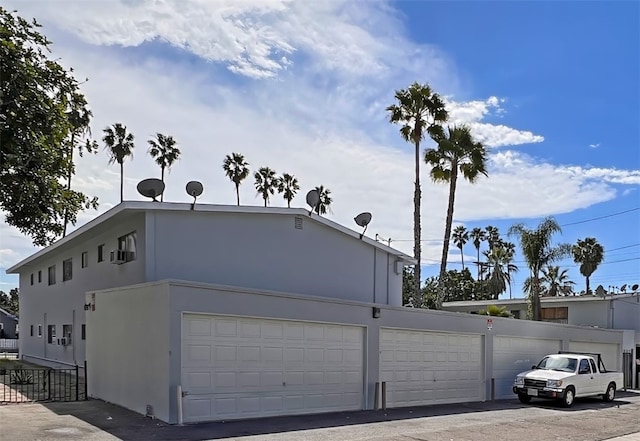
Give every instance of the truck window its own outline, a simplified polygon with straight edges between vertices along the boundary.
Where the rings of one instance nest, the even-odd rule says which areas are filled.
[[[581,359],[579,367],[578,374],[590,374],[591,370],[588,359]]]
[[[594,373],[598,371],[596,367],[595,361],[593,360],[589,360],[590,362],[591,368]]]

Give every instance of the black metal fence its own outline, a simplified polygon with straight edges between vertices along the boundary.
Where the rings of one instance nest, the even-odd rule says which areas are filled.
[[[85,378],[79,375],[79,365],[73,368],[65,369],[29,368],[21,367],[10,369],[0,368],[0,403],[19,403],[39,401],[78,401],[87,399]]]
[[[623,364],[624,384],[623,386],[625,390],[628,388],[633,388],[633,355],[632,350],[623,350]]]

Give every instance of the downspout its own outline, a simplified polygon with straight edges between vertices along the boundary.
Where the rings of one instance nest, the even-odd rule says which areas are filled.
[[[373,302],[375,305],[376,301],[376,279],[377,259],[377,251],[375,247],[372,249],[374,250],[373,271]]]

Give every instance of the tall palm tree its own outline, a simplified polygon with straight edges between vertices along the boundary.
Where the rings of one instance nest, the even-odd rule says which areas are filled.
[[[249,163],[246,162],[244,156],[239,153],[233,153],[226,156],[223,163],[223,169],[227,177],[234,183],[237,197],[237,205],[240,206],[239,191],[239,187],[242,181],[247,178],[250,172],[249,167]]]
[[[293,199],[300,188],[298,181],[293,175],[287,173],[283,173],[282,177],[278,182],[278,192],[283,194],[284,199],[287,201],[287,207],[290,208],[290,204]]]
[[[107,149],[110,156],[109,164],[118,163],[120,167],[120,201],[123,202],[123,191],[124,173],[123,166],[124,160],[128,157],[133,156],[134,140],[134,136],[132,133],[128,133],[126,127],[120,123],[116,123],[111,126],[104,129],[104,135],[102,139]]]
[[[507,254],[510,261],[512,261],[513,260],[515,256],[516,248],[515,244],[511,242],[506,241],[501,243],[501,245],[505,250]],[[507,268],[509,279],[508,283],[509,291],[509,298],[512,299],[512,287],[510,275],[510,269],[508,266]]]
[[[604,259],[604,248],[594,237],[588,237],[583,240],[578,240],[576,244],[571,248],[572,255],[575,263],[580,263],[579,271],[586,279],[586,291],[587,295],[590,294],[590,277]]]
[[[460,250],[462,265],[462,269],[465,269],[464,263],[463,246],[468,242],[469,238],[469,234],[467,230],[463,225],[459,225],[453,230],[452,237],[455,246]]]
[[[548,265],[548,266],[542,269],[542,276],[540,280],[542,289],[544,294],[551,297],[556,297],[560,295],[568,295],[572,290],[571,286],[575,283],[569,279],[567,268],[561,271],[559,266]]]
[[[477,280],[480,280],[480,248],[482,243],[486,238],[485,230],[480,228],[476,227],[470,231],[470,237],[476,249],[477,253],[477,263],[476,261],[478,271],[477,274]]]
[[[438,124],[444,122],[449,118],[443,101],[438,94],[433,91],[427,83],[423,85],[415,82],[406,89],[396,90],[395,95],[396,103],[391,105],[386,108],[391,123],[401,125],[400,134],[405,141],[413,144],[415,149],[414,215],[414,256],[417,262],[414,272],[414,295],[417,300],[421,297],[421,197],[420,174],[420,145],[426,133],[435,136],[441,133],[443,128]]]
[[[486,238],[489,248],[490,249],[491,249],[497,245],[499,245],[501,240],[500,237],[499,230],[497,227],[489,225],[489,226],[485,227],[486,234]]]
[[[505,247],[494,247],[484,253],[487,260],[487,264],[489,271],[489,275],[487,281],[487,289],[494,297],[494,299],[498,299],[499,295],[506,291],[507,287],[511,280],[510,274],[518,271],[518,267],[514,264],[512,262],[513,257]]]
[[[164,182],[165,169],[169,170],[174,162],[178,160],[181,153],[179,149],[176,146],[176,142],[172,136],[167,136],[157,132],[155,139],[148,140],[149,148],[148,152],[155,161],[161,167],[161,180]],[[161,194],[161,203],[163,200],[163,194]]]
[[[455,195],[459,172],[465,180],[474,183],[480,175],[488,175],[486,168],[486,152],[484,146],[479,142],[474,141],[469,128],[465,126],[448,127],[448,133],[438,138],[438,149],[428,149],[425,153],[425,161],[432,166],[430,174],[433,181],[449,183],[449,198],[445,226],[445,230],[440,272],[441,276],[445,274],[454,209]]]
[[[273,195],[278,186],[279,179],[275,171],[267,167],[262,167],[254,174],[255,182],[255,187],[257,191],[262,197],[264,201],[264,206],[267,207],[269,200],[270,195]]]
[[[528,229],[524,224],[520,223],[513,225],[509,230],[509,235],[514,235],[518,237],[523,255],[531,274],[531,302],[533,319],[539,321],[541,309],[540,304],[540,273],[543,268],[553,262],[569,254],[571,247],[567,244],[561,244],[556,246],[552,246],[552,238],[555,233],[561,233],[561,228],[555,219],[551,217],[547,217],[540,223],[536,229]]]
[[[329,189],[321,185],[314,188],[314,190],[318,193],[319,197],[319,202],[315,208],[315,212],[319,215],[327,214],[327,212],[331,212],[330,206],[333,201],[331,197],[330,198],[331,192]]]

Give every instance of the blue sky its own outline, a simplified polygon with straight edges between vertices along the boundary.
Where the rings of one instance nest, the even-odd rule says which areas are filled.
[[[355,229],[352,219],[360,211],[371,211],[374,217],[367,234],[392,239],[392,245],[411,254],[413,173],[412,150],[386,120],[385,107],[393,102],[393,92],[415,81],[427,82],[446,98],[453,123],[466,123],[490,151],[489,176],[474,185],[459,184],[454,221],[467,227],[494,225],[504,232],[517,221],[534,227],[544,216],[553,215],[564,228],[557,241],[570,243],[594,235],[607,249],[605,262],[592,277],[593,286],[640,283],[640,3],[611,1],[563,2],[393,2],[303,1],[189,2],[185,1],[87,2],[72,0],[46,2],[10,0],[7,6],[44,24],[43,32],[54,42],[54,54],[89,82],[82,86],[94,113],[93,132],[99,135],[103,127],[117,121],[125,123],[138,139],[133,161],[125,165],[125,199],[139,199],[134,186],[141,179],[160,174],[146,153],[146,139],[158,131],[175,136],[184,154],[168,175],[165,200],[185,201],[184,182],[198,178],[205,184],[204,203],[234,204],[233,188],[220,169],[224,156],[233,151],[244,153],[252,167],[267,166],[297,175],[303,189],[292,205],[303,206],[304,191],[321,184],[331,188],[334,198],[332,219]],[[423,262],[425,275],[437,274],[446,203],[446,186],[430,183],[427,165],[423,165]],[[101,199],[100,213],[118,203],[118,168],[107,166],[107,155],[101,152],[78,163],[74,186]],[[0,290],[17,285],[17,278],[3,271],[36,250],[24,236],[4,223],[0,224]],[[241,188],[242,204],[261,205],[250,179]],[[562,263],[580,291],[585,283],[570,258]],[[519,272],[515,277],[515,296],[528,272],[518,255]],[[449,254],[449,268],[461,268],[457,248]],[[78,227],[98,214],[86,212],[79,217]],[[472,260],[476,251],[465,247],[465,262]],[[271,205],[285,205],[279,197]]]

